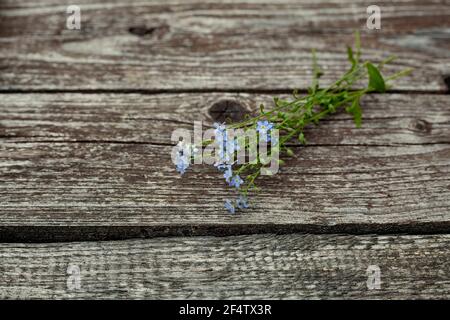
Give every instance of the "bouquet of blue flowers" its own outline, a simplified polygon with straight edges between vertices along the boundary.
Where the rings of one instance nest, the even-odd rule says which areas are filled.
[[[177,145],[174,159],[178,173],[183,174],[189,166],[199,155],[199,150],[213,146],[211,156],[215,160],[210,162],[222,173],[226,183],[237,191],[238,195],[235,200],[225,200],[225,208],[231,213],[248,208],[248,195],[251,190],[258,190],[256,183],[258,176],[274,174],[278,171],[278,167],[284,163],[280,156],[292,156],[293,152],[286,144],[293,139],[297,139],[301,144],[307,144],[303,129],[310,124],[316,124],[322,119],[331,114],[344,110],[352,115],[356,126],[360,128],[362,120],[362,112],[359,100],[366,94],[372,92],[384,93],[389,87],[391,81],[408,74],[412,70],[406,69],[388,77],[384,77],[381,72],[382,67],[396,58],[391,56],[377,65],[367,61],[361,61],[360,38],[356,32],[355,50],[348,46],[347,51],[350,68],[341,78],[325,88],[319,87],[319,82],[322,72],[317,62],[315,51],[313,51],[313,81],[307,93],[302,95],[295,91],[290,100],[274,98],[274,107],[268,110],[261,104],[259,114],[253,117],[248,117],[241,122],[228,125],[224,123],[214,123],[213,139],[204,139],[199,147],[181,142]],[[355,84],[360,82],[368,78],[367,85],[362,89],[354,90]]]

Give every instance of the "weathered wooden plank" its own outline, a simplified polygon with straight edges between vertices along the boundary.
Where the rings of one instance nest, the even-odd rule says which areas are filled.
[[[449,97],[445,95],[370,95],[363,104],[366,110],[364,129],[356,129],[348,116],[339,113],[308,133],[309,147],[300,149],[294,159],[290,159],[278,175],[261,180],[262,192],[254,197],[253,209],[233,217],[222,209],[223,200],[232,195],[214,168],[194,167],[188,175],[182,178],[177,175],[170,160],[170,132],[177,127],[189,127],[192,120],[205,120],[206,124],[211,124],[210,106],[226,98],[239,103],[237,115],[254,110],[260,101],[269,101],[269,95],[219,94],[163,94],[159,95],[111,94],[3,94],[0,131],[3,138],[0,145],[0,189],[1,227],[19,226],[24,229],[4,229],[3,241],[25,238],[31,226],[71,226],[88,227],[97,226],[144,227],[140,230],[129,230],[125,232],[135,236],[143,233],[148,236],[183,233],[210,234],[238,233],[267,231],[269,225],[279,232],[290,231],[367,232],[418,231],[422,232],[445,231],[450,229],[450,190]],[[74,230],[63,230],[54,239],[79,239]],[[99,238],[121,238],[116,234],[108,236],[103,229]]]
[[[368,235],[364,236],[336,235],[270,235],[227,237],[162,238],[108,242],[57,243],[49,244],[0,244],[0,298],[121,298],[180,299],[304,299],[335,298],[370,299],[374,298],[397,299],[450,298],[450,284],[449,235],[431,235],[419,236],[407,235],[385,236]],[[379,269],[380,287],[373,281]]]
[[[81,30],[66,30],[66,7],[73,2],[48,0],[32,1],[5,0],[0,5],[0,90],[90,90],[94,89],[115,90],[266,90],[306,88],[311,80],[311,48],[318,48],[318,57],[325,71],[324,84],[333,81],[346,69],[345,44],[352,44],[353,30],[358,29],[363,32],[364,58],[378,60],[395,53],[399,58],[389,71],[396,71],[406,67],[416,68],[411,78],[398,80],[394,88],[399,90],[444,91],[448,90],[442,78],[450,75],[449,44],[450,10],[449,1],[404,1],[400,2],[378,1],[382,14],[382,30],[370,30],[366,28],[367,6],[374,3],[367,1],[309,1],[285,0],[272,3],[253,1],[173,1],[159,0],[144,2],[136,0],[126,2],[113,0],[98,2],[84,0],[76,1],[82,11]]]
[[[229,117],[237,121],[247,113],[254,114],[259,110],[259,104],[263,103],[270,108],[274,104],[270,95],[221,93],[168,94],[145,95],[141,94],[0,94],[0,137],[5,138],[4,142],[38,142],[42,141],[77,142],[132,142],[162,144],[171,144],[170,138],[173,131],[179,128],[192,129],[194,121],[202,121],[205,130],[210,127],[215,120],[221,120]],[[362,128],[356,128],[350,116],[342,112],[327,119],[318,127],[312,127],[306,132],[310,145],[365,145],[392,146],[396,145],[450,143],[450,95],[396,94],[385,95],[369,95],[363,99],[362,104],[364,111]]]
[[[196,166],[184,177],[178,176],[170,159],[170,146],[141,144],[74,143],[1,143],[0,148],[0,196],[1,226],[147,226],[148,235],[165,228],[168,235],[194,227],[198,233],[209,233],[212,227],[238,226],[248,231],[263,226],[300,231],[319,230],[342,232],[386,232],[401,229],[405,231],[419,229],[424,232],[433,231],[437,224],[439,231],[450,230],[450,144],[386,147],[346,146],[309,147],[302,149],[294,159],[289,160],[277,175],[260,179],[261,193],[252,197],[252,208],[233,216],[223,209],[223,200],[235,195],[226,185],[220,174],[210,167]]]

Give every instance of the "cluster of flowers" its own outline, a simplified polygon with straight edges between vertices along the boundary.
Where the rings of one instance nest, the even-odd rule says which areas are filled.
[[[235,158],[235,153],[240,150],[240,146],[237,137],[230,138],[227,132],[227,126],[223,123],[214,123],[214,129],[217,155],[214,165],[223,175],[223,177],[230,187],[233,187],[239,191],[244,182],[240,175],[233,172],[233,167],[236,163]],[[198,150],[195,146],[179,142],[176,157],[176,167],[178,172],[183,175],[190,164],[193,157],[197,154]],[[275,125],[266,120],[264,121],[258,121],[256,128],[258,135],[260,141],[271,142],[273,146],[279,141],[271,141],[271,131]],[[245,209],[249,207],[247,196],[241,193],[235,201],[226,198],[224,206],[231,213],[235,213],[237,209]]]
[[[390,86],[390,82],[411,73],[411,69],[406,69],[384,78],[381,71],[385,65],[393,61],[395,57],[389,57],[375,65],[369,61],[361,61],[361,52],[359,32],[355,33],[355,52],[351,47],[347,47],[347,54],[350,67],[338,80],[325,87],[319,86],[319,79],[323,73],[318,64],[314,49],[313,53],[313,81],[306,95],[293,92],[293,99],[286,99],[274,98],[274,107],[269,110],[265,111],[263,105],[260,106],[260,114],[256,116],[230,126],[229,128],[244,129],[245,133],[254,134],[255,129],[258,137],[259,153],[255,162],[253,158],[254,146],[246,143],[238,144],[236,137],[228,136],[225,124],[215,123],[215,127],[216,157],[214,165],[222,174],[228,185],[237,190],[240,195],[236,200],[226,200],[225,207],[231,213],[248,207],[247,196],[249,190],[257,190],[255,180],[261,175],[266,175],[268,169],[272,169],[272,163],[277,168],[283,161],[277,158],[281,154],[288,156],[293,156],[293,151],[286,145],[290,141],[296,139],[300,144],[305,145],[304,128],[311,124],[317,124],[322,119],[342,109],[351,114],[357,127],[361,127],[362,113],[360,102],[365,94],[372,92],[384,93]],[[184,174],[197,150],[194,146],[179,144],[176,160],[177,172]],[[240,148],[244,148],[252,153],[252,160],[247,163],[235,162],[235,154],[241,155]],[[271,144],[270,154],[271,166],[267,166],[267,154],[264,142]],[[355,90],[356,84],[367,78],[368,82],[366,87]],[[241,174],[245,174],[245,179],[241,179]],[[279,136],[280,131],[282,135],[281,140]]]

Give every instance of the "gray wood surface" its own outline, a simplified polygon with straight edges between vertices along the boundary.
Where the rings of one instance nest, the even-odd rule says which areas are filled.
[[[428,232],[449,230],[450,216],[450,125],[449,95],[370,95],[362,105],[367,107],[363,128],[355,129],[350,117],[342,114],[334,116],[307,134],[310,144],[307,148],[296,146],[296,157],[290,159],[277,175],[260,180],[262,192],[252,197],[252,208],[235,216],[229,214],[222,208],[224,199],[234,195],[213,167],[195,166],[183,178],[178,175],[170,159],[170,132],[177,127],[189,127],[191,120],[202,118],[211,124],[208,108],[218,100],[232,98],[250,111],[261,101],[268,101],[268,96],[217,94],[111,95],[93,94],[3,94],[4,112],[1,117],[0,128],[3,137],[0,149],[1,208],[2,212],[1,226],[145,226],[149,235],[189,233],[198,234],[214,234],[221,225],[235,227],[239,232],[265,230],[264,226],[274,226],[277,230],[361,232],[421,231]],[[421,105],[426,112],[425,117],[416,105]]]
[[[298,0],[263,1],[249,0],[229,0],[77,1],[82,13],[82,30],[66,30],[67,6],[74,1],[36,0],[1,0],[0,5],[0,298],[219,298],[302,299],[337,298],[432,299],[450,298],[450,65],[450,1],[376,1],[382,13],[382,30],[367,30],[366,25],[368,1]],[[306,130],[307,147],[292,143],[295,154],[276,176],[260,180],[261,193],[252,195],[252,208],[232,216],[222,208],[224,199],[234,196],[215,169],[197,165],[181,178],[170,161],[170,134],[177,128],[192,128],[193,120],[201,120],[206,127],[229,116],[234,122],[256,112],[261,101],[270,107],[273,95],[284,95],[292,89],[305,90],[311,83],[311,50],[315,48],[325,74],[322,85],[332,82],[347,69],[346,46],[352,44],[354,29],[362,32],[363,58],[378,61],[394,53],[398,58],[385,72],[391,73],[409,67],[415,69],[410,77],[398,80],[386,95],[372,94],[363,99],[363,127],[357,130],[348,114],[339,113]],[[380,268],[381,288],[368,288],[368,268]],[[69,270],[80,269],[80,289],[76,289]]]
[[[129,94],[92,94],[63,93],[59,94],[1,94],[0,135],[4,142],[113,142],[159,144],[171,144],[170,138],[174,129],[183,128],[192,130],[194,121],[203,121],[204,130],[211,128],[215,119],[223,119],[229,117],[236,121],[242,120],[245,113],[256,114],[262,102],[270,109],[273,105],[272,95],[262,94],[228,93]],[[311,126],[305,134],[310,145],[331,145],[394,146],[440,144],[450,143],[450,96],[435,94],[373,94],[363,98],[363,126],[356,129],[350,115],[341,112],[326,119],[317,127]],[[220,109],[222,112],[213,113],[212,110],[224,100],[235,104],[234,108],[225,107]]]
[[[305,299],[332,298],[373,299],[384,298],[397,299],[450,298],[450,266],[449,253],[450,237],[446,235],[413,236],[405,235],[388,236],[312,235],[258,235],[225,237],[163,238],[114,242],[94,242],[43,244],[0,244],[0,298],[89,298],[216,299]],[[380,270],[380,285],[378,290],[371,280],[374,275],[370,270]],[[80,271],[79,289],[75,286],[78,267]]]
[[[450,75],[449,50],[450,5],[448,1],[379,1],[375,3],[382,8],[382,30],[370,30],[366,29],[367,7],[374,3],[367,1],[309,1],[287,0],[270,2],[248,1],[168,1],[164,0],[146,1],[99,1],[81,0],[77,2],[81,9],[82,19],[81,30],[66,30],[66,7],[74,1],[32,0],[4,0],[0,4],[0,90],[182,90],[272,90],[306,88],[311,80],[311,49],[317,48],[319,60],[325,70],[324,83],[333,81],[347,69],[345,46],[353,43],[353,31],[358,28],[363,34],[364,59],[381,60],[391,54],[398,55],[398,60],[388,71],[397,71],[408,66],[416,69],[411,77],[397,81],[393,89],[420,91],[447,91],[443,78]]]

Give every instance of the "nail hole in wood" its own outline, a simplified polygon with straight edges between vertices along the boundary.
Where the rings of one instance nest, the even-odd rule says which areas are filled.
[[[145,26],[133,26],[135,27],[130,27],[128,30],[131,34],[142,37],[143,36],[151,34],[157,29],[154,27],[149,28]]]
[[[209,114],[214,121],[221,122],[234,122],[239,121],[244,119],[245,115],[249,113],[243,105],[239,102],[234,100],[225,99],[217,102],[212,105],[209,109]]]

